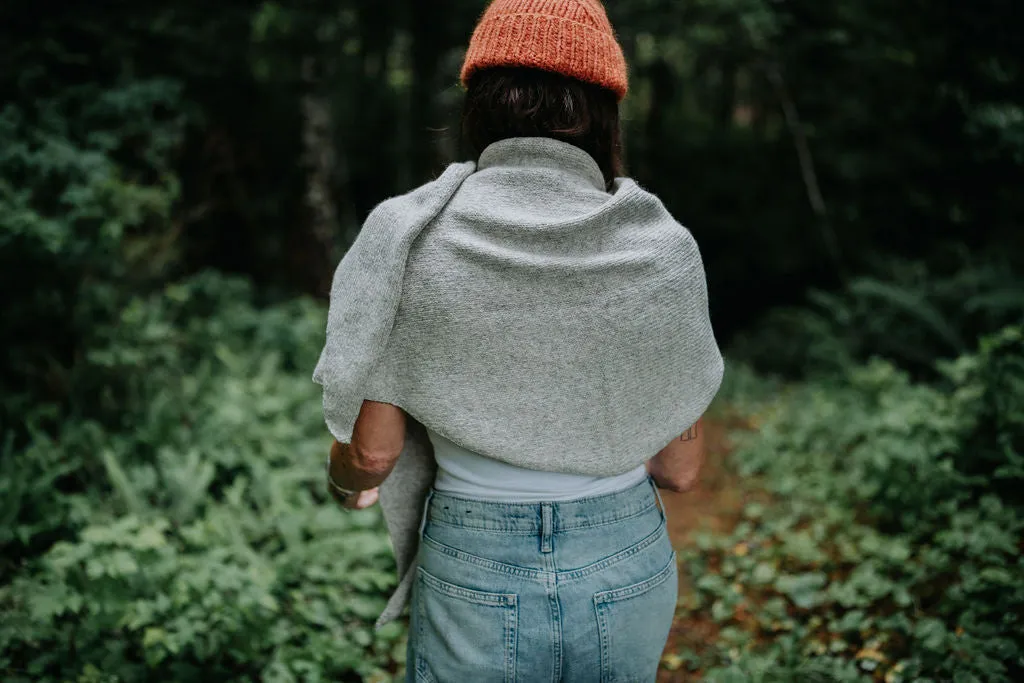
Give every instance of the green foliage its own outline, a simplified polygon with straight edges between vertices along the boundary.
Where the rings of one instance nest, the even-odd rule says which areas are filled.
[[[733,355],[755,364],[759,369],[794,376],[842,373],[855,364],[880,356],[920,375],[937,378],[935,359],[952,358],[969,351],[970,340],[996,331],[1007,325],[1024,321],[1024,279],[1001,257],[973,258],[960,249],[945,271],[918,261],[893,260],[878,269],[878,275],[856,277],[837,292],[811,291],[808,306],[772,309],[759,324],[737,336],[731,348]]]
[[[1017,325],[983,340],[978,349],[940,367],[944,380],[935,386],[915,383],[889,363],[880,360],[848,370],[839,378],[792,386],[764,403],[753,419],[757,431],[743,436],[734,460],[741,474],[766,487],[768,499],[747,504],[741,521],[729,535],[701,534],[698,548],[685,559],[698,593],[686,609],[709,616],[721,626],[719,638],[701,660],[707,680],[908,681],[940,680],[1010,682],[1024,674],[1024,559],[1020,551],[1024,522],[1024,331]]]
[[[0,111],[0,285],[5,323],[0,330],[6,358],[0,373],[0,677],[7,681],[296,680],[386,680],[404,653],[400,627],[373,633],[371,625],[394,581],[391,556],[378,512],[344,515],[322,490],[322,464],[328,443],[311,374],[326,322],[322,306],[301,299],[269,307],[252,282],[207,271],[185,278],[197,242],[189,225],[196,178],[183,179],[179,171],[190,163],[189,140],[215,109],[207,103],[197,108],[193,79],[217,74],[223,59],[185,65],[182,51],[151,49],[167,39],[221,32],[248,13],[227,8],[186,30],[173,11],[110,12],[84,21],[71,13],[32,25],[12,53],[17,64],[2,75],[9,97]]]
[[[175,233],[168,229],[172,205],[178,196],[178,180],[170,170],[171,157],[182,136],[183,120],[177,112],[181,88],[173,82],[156,79],[118,81],[107,88],[94,85],[71,88],[29,103],[8,103],[0,112],[0,290],[4,301],[5,319],[0,341],[9,355],[0,373],[0,383],[5,389],[0,405],[0,422],[23,420],[28,396],[51,401],[76,400],[69,393],[79,389],[89,396],[96,388],[75,378],[76,353],[94,343],[93,336],[115,317],[124,299],[115,286],[140,286],[152,278],[164,275]]]
[[[50,37],[20,48],[36,62],[12,84],[19,94],[0,109],[0,282],[6,318],[0,336],[7,358],[0,372],[0,634],[0,671],[5,681],[128,681],[217,679],[285,681],[354,678],[384,680],[404,653],[398,627],[375,634],[370,626],[395,578],[378,512],[343,515],[323,492],[321,463],[328,444],[311,375],[325,325],[323,308],[304,299],[266,308],[251,282],[207,272],[185,279],[181,201],[187,194],[177,170],[190,127],[201,120],[181,78],[141,75],[124,61],[126,53],[169,28],[138,25],[131,16],[117,18],[118,48],[90,55],[94,79],[78,83],[67,67],[84,59],[67,46],[70,32],[86,45],[97,38],[88,31],[74,32],[74,22],[45,23],[34,29]]]
[[[394,582],[391,555],[377,511],[344,514],[330,503],[323,488],[321,463],[328,445],[318,405],[318,390],[308,376],[319,349],[325,318],[322,308],[302,300],[263,310],[253,307],[251,289],[242,281],[207,274],[128,303],[93,362],[130,376],[115,429],[91,420],[66,418],[52,437],[37,431],[17,457],[5,457],[0,494],[4,508],[3,546],[35,544],[60,537],[39,556],[7,568],[0,592],[0,670],[9,681],[258,679],[271,681],[332,680],[345,675],[384,680],[386,667],[403,654],[398,627],[375,634],[371,625]]]

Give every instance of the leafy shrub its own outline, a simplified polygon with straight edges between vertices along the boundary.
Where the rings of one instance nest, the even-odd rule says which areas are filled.
[[[0,423],[18,424],[36,403],[75,403],[86,412],[97,388],[94,375],[83,383],[81,358],[119,313],[128,291],[143,289],[166,273],[176,234],[169,215],[178,192],[178,179],[169,169],[183,133],[179,83],[155,79],[117,82],[106,88],[93,84],[62,90],[52,95],[6,104],[0,111],[0,290],[5,312],[0,341],[9,357],[0,368],[0,384],[4,389],[0,407]],[[26,84],[40,80],[39,73],[25,74]]]
[[[934,379],[935,359],[950,359],[970,351],[971,340],[997,331],[1004,326],[1024,321],[1024,279],[1000,257],[972,258],[958,252],[945,269],[912,261],[892,261],[878,268],[876,275],[855,277],[840,292],[811,291],[808,306],[772,309],[758,326],[738,336],[732,349],[733,356],[751,361],[761,370],[781,373],[792,377],[844,372],[846,368],[874,357],[882,357],[917,374]]]
[[[104,51],[86,60],[91,77],[81,78],[62,35],[18,48],[39,58],[10,84],[19,94],[0,108],[0,284],[5,323],[0,330],[6,361],[0,369],[0,647],[0,678],[11,681],[294,680],[386,679],[404,652],[398,626],[375,634],[370,627],[395,576],[378,511],[342,515],[322,491],[322,462],[328,443],[311,374],[326,323],[323,308],[305,299],[262,308],[251,283],[207,272],[176,283],[181,276],[178,160],[187,126],[194,120],[180,80],[144,76],[130,69],[131,59]]]
[[[5,457],[0,496],[4,506],[3,544],[50,545],[39,555],[7,567],[0,593],[0,669],[10,681],[114,680],[118,681],[259,679],[268,681],[333,680],[350,676],[380,680],[403,653],[398,626],[375,634],[370,627],[394,581],[390,552],[377,511],[343,515],[323,492],[321,464],[328,444],[309,371],[319,350],[325,321],[323,309],[304,299],[260,310],[247,283],[206,274],[150,297],[130,300],[115,326],[105,330],[106,347],[93,351],[91,362],[127,378],[115,399],[100,389],[95,400],[121,409],[116,426],[67,416],[53,436],[34,429],[27,447]]]
[[[769,503],[750,503],[732,534],[700,536],[700,548],[687,559],[698,594],[689,609],[708,614],[721,626],[719,639],[705,658],[707,680],[718,681],[1015,681],[1024,675],[1024,603],[1024,510],[1020,493],[1024,477],[1024,331],[1013,326],[982,341],[979,349],[939,368],[946,381],[937,387],[911,382],[906,374],[883,360],[851,368],[840,378],[792,386],[765,404],[755,419],[757,431],[746,436],[734,459],[742,475],[758,478],[772,496]]]

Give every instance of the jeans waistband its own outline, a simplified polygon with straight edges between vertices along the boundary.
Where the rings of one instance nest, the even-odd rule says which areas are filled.
[[[424,521],[476,529],[525,533],[537,533],[549,529],[553,532],[603,525],[644,513],[657,507],[661,500],[652,479],[648,477],[645,481],[618,492],[568,501],[516,503],[472,500],[433,490],[430,495]]]

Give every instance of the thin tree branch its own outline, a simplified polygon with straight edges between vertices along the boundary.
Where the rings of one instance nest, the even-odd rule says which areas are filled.
[[[826,204],[821,191],[814,161],[806,133],[796,105],[790,93],[778,63],[769,62],[765,69],[768,80],[780,102],[787,128],[793,141],[797,155],[803,182],[810,206],[818,221],[825,247],[842,280],[848,279],[837,237],[830,220]]]

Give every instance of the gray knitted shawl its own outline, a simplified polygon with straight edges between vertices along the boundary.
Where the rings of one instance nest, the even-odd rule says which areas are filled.
[[[709,319],[705,277],[699,251],[691,233],[674,220],[658,199],[627,178],[618,178],[609,194],[595,160],[575,146],[545,138],[513,138],[493,144],[474,163],[452,164],[438,180],[376,206],[336,271],[331,294],[326,343],[313,377],[323,388],[323,408],[328,427],[338,441],[348,442],[364,398],[401,406],[410,417],[405,449],[381,490],[381,502],[394,548],[400,582],[377,626],[396,618],[408,600],[424,502],[437,468],[423,424],[468,449],[513,465],[540,470],[603,476],[620,474],[645,462],[698,419],[718,391],[724,366]]]

